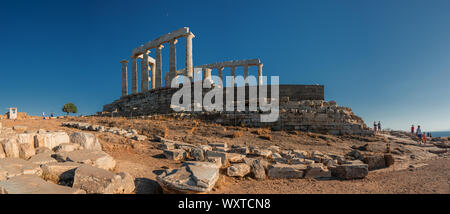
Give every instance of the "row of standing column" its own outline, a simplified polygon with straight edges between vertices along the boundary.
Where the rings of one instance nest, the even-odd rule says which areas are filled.
[[[257,81],[258,85],[262,85],[263,84],[262,77],[262,70],[263,64],[258,64],[257,67],[258,77]],[[211,70],[213,69],[207,68],[203,68],[202,71],[203,71],[203,75],[202,76],[204,80],[209,79],[211,79]],[[244,65],[244,79],[247,81],[247,79],[249,75],[248,71],[249,67],[249,65]],[[224,67],[219,67],[218,70],[218,74],[219,78],[223,81],[223,73]],[[236,70],[236,66],[232,66],[230,67],[231,75],[232,77],[236,77],[235,70]],[[249,82],[245,82],[245,84],[249,84],[247,83]]]
[[[165,47],[161,44],[155,47],[155,63],[152,67],[152,81],[151,79],[152,89],[163,87],[162,86],[162,61],[161,50]],[[169,72],[166,79],[166,87],[170,86],[170,82],[176,75],[176,45],[178,41],[177,39],[173,39],[169,41]],[[185,62],[185,75],[192,80],[193,74],[192,40],[194,36],[191,32],[185,36],[186,41]],[[141,93],[148,90],[149,69],[148,64],[148,55],[149,51],[148,50],[143,53],[142,57],[141,66]],[[137,56],[132,56],[131,64],[131,88],[132,94],[138,93],[137,80]],[[128,95],[127,60],[122,60],[122,96]]]

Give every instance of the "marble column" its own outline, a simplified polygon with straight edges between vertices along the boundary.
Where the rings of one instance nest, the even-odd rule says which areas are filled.
[[[156,74],[155,81],[156,79],[155,86],[157,88],[161,88],[162,86],[162,62],[161,49],[165,46],[161,45],[158,45],[160,46],[156,47],[155,55],[156,55]]]
[[[177,39],[174,39],[169,41],[169,73],[170,73],[169,77],[172,77],[168,79],[170,84],[172,78],[176,76],[176,45],[178,41]]]
[[[244,65],[244,80],[245,78],[244,82],[245,80],[245,85],[248,85],[248,80],[247,80],[249,73],[248,72],[249,66],[248,65]]]
[[[233,77],[233,79],[236,78],[235,69],[237,68],[235,66],[231,66],[230,68],[231,72],[231,77]],[[235,85],[235,81],[232,81],[230,85],[232,87],[236,86]]]
[[[122,96],[124,96],[128,95],[128,88],[127,71],[127,65],[128,61],[127,60],[123,60],[121,61],[122,67]]]
[[[218,75],[220,79],[220,82],[221,80],[223,85],[223,80],[224,82],[223,77],[223,73],[224,67],[220,67],[219,69],[218,67]]]
[[[191,79],[192,82],[193,78],[193,65],[192,46],[192,40],[195,36],[191,33],[189,33],[189,34],[185,36],[186,41],[185,60],[185,67],[187,76]]]
[[[206,83],[208,88],[211,87],[212,82],[211,75],[211,70],[213,69],[209,68],[202,68],[203,73],[202,75],[204,84]]]
[[[151,65],[152,76],[151,79],[152,89],[155,89],[156,87],[156,70],[155,65],[156,65],[155,63]]]
[[[148,81],[149,77],[149,60],[148,62],[149,55],[148,57],[149,51],[146,51],[143,55],[143,57],[141,67],[142,72],[141,77],[141,92],[143,92],[148,91],[149,87]]]
[[[136,57],[133,57],[132,60],[132,70],[131,74],[132,82],[132,94],[136,94],[138,92],[137,83],[137,61]]]
[[[259,64],[258,67],[258,85],[262,85],[263,84],[262,73],[263,64]]]

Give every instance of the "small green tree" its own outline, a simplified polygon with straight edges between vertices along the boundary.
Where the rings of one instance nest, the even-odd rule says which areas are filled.
[[[68,103],[64,105],[62,111],[67,113],[68,116],[69,114],[70,113],[75,113],[73,114],[77,113],[77,106],[76,108],[75,104],[71,103]]]

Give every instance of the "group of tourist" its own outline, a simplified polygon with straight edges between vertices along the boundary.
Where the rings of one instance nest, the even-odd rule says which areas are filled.
[[[415,130],[415,126],[413,124],[411,127],[411,134],[417,137],[418,143],[422,143],[421,142],[425,144],[427,141],[427,137],[432,137],[431,133],[429,131],[428,133],[422,132],[421,126],[419,125],[417,126],[417,130]]]
[[[375,120],[373,124],[374,128],[373,129],[375,133],[377,132],[381,132],[382,130],[381,126],[381,122],[379,120],[377,124]]]

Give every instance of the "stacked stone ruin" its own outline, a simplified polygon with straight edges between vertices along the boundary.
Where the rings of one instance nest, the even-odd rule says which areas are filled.
[[[104,152],[98,140],[93,134],[81,132],[76,132],[69,134],[63,131],[27,130],[27,126],[15,126],[12,128],[5,128],[0,126],[0,194],[65,194],[104,193],[132,193],[134,190],[134,178],[130,174],[122,172],[118,173],[113,172],[116,162],[111,156]]]
[[[373,170],[388,167],[394,163],[393,155],[380,153],[367,155],[355,150],[346,155],[342,155],[329,153],[323,153],[318,151],[286,150],[276,146],[271,146],[267,148],[257,147],[237,146],[235,145],[228,147],[227,143],[211,143],[207,145],[199,144],[191,144],[167,139],[161,137],[157,137],[159,143],[157,148],[161,150],[164,156],[168,159],[183,162],[180,168],[168,169],[158,176],[157,180],[165,192],[172,193],[189,193],[208,192],[213,189],[221,173],[227,176],[234,177],[252,177],[257,180],[272,179],[301,179],[305,178],[324,179],[361,179],[367,176],[369,170]]]
[[[254,88],[259,93],[259,86],[263,84],[262,68],[263,64],[260,59],[226,61],[196,66],[193,65],[192,46],[193,33],[186,27],[169,33],[136,48],[132,51],[131,60],[131,94],[128,93],[127,60],[122,60],[122,93],[120,98],[112,103],[105,105],[99,115],[106,116],[122,116],[126,117],[139,116],[147,116],[157,114],[171,114],[176,113],[171,104],[173,94],[179,90],[178,88],[170,88],[171,82],[177,75],[181,75],[192,80],[200,74],[193,71],[203,71],[201,82],[211,87],[201,88],[203,95],[214,89],[222,87],[225,107],[225,98],[228,91],[234,92],[242,89],[246,92],[245,101],[234,101],[234,111],[208,112],[182,112],[203,118],[211,119],[215,122],[225,125],[239,125],[243,124],[250,127],[271,127],[282,130],[297,130],[338,134],[351,134],[368,135],[373,134],[361,118],[353,114],[351,108],[339,107],[334,101],[324,102],[324,85],[279,85],[280,116],[278,121],[270,123],[260,122],[261,112],[249,111],[248,104],[253,97],[249,97],[248,92]],[[236,67],[243,67],[244,73],[243,78],[247,81],[250,66],[257,66],[257,86],[252,86],[247,82],[242,86],[238,87],[234,82],[228,83],[229,87],[213,84],[211,73],[214,68],[218,71],[217,76],[224,81],[224,69],[229,68],[231,77],[236,77]],[[176,45],[179,38],[185,38],[186,43],[185,58],[185,69],[176,70]],[[169,71],[165,76],[165,86],[163,87],[161,50],[166,42],[170,44]],[[141,83],[140,92],[138,91],[137,70],[137,61],[141,59]],[[244,102],[247,110],[239,111],[236,107],[240,102]],[[151,49],[155,49],[156,59],[148,56]],[[192,94],[192,110],[198,104]],[[267,87],[267,95],[271,98],[271,88]],[[151,67],[151,78],[148,77]],[[151,81],[151,89],[149,89],[149,81]]]

